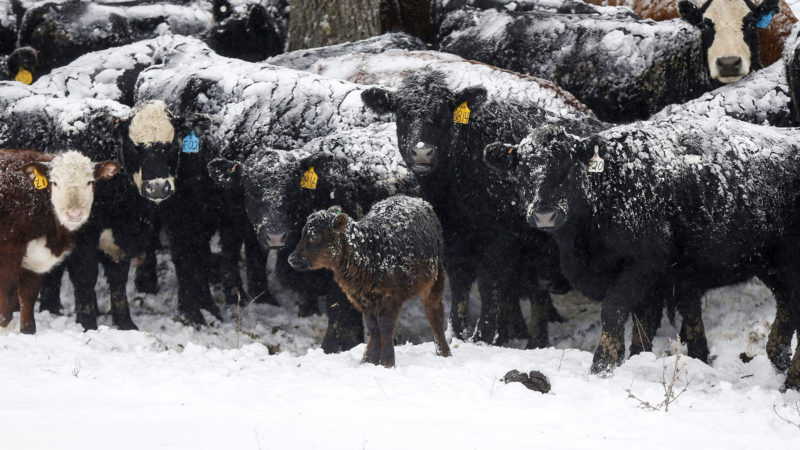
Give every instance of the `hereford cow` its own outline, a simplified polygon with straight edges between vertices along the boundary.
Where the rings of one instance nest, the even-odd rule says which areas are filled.
[[[450,357],[450,350],[444,334],[444,309],[442,303],[442,294],[444,290],[444,246],[441,225],[430,204],[419,198],[396,196],[376,203],[362,220],[354,221],[337,206],[310,215],[303,228],[301,240],[289,258],[289,263],[297,270],[329,269],[348,298],[363,314],[368,332],[368,339],[363,361],[388,367],[395,366],[394,332],[403,304],[417,295],[421,295],[426,317],[432,330],[437,355]]]
[[[719,85],[720,81],[712,77],[705,62],[709,43],[700,29],[681,21],[658,22],[612,19],[604,16],[551,14],[533,11],[520,13],[466,9],[452,12],[444,22],[441,32],[440,50],[508,69],[541,77],[553,81],[585,103],[603,120],[626,121],[648,117],[665,106],[674,103],[681,103]],[[749,41],[751,54],[757,54],[757,41]],[[760,67],[757,60],[747,62],[747,66]]]
[[[591,369],[592,373],[607,373],[624,360],[624,324],[633,307],[651,300],[648,291],[673,282],[681,296],[683,287],[701,291],[758,276],[794,314],[788,330],[800,329],[800,302],[791,294],[797,290],[800,272],[797,243],[791,231],[800,224],[796,203],[800,200],[798,159],[800,144],[795,130],[760,126],[727,118],[689,120],[682,116],[616,127],[587,138],[577,137],[556,126],[538,130],[518,145],[493,145],[486,148],[486,160],[499,170],[509,170],[528,224],[552,235],[558,243],[563,271],[573,285],[588,296],[602,301],[602,332]],[[800,389],[800,351],[796,351],[785,386]]]
[[[456,92],[450,89],[442,72],[411,73],[396,92],[373,87],[362,94],[366,104],[377,111],[397,114],[397,138],[400,151],[408,165],[418,176],[427,198],[434,206],[443,223],[448,255],[446,262],[454,300],[468,298],[469,288],[476,275],[481,296],[481,316],[475,332],[476,339],[491,343],[502,343],[508,339],[508,332],[501,320],[517,304],[519,272],[527,261],[536,261],[538,274],[553,273],[545,268],[554,262],[549,256],[550,242],[544,234],[526,230],[524,222],[516,216],[510,200],[514,197],[513,186],[482,164],[483,147],[494,141],[510,141],[545,123],[565,123],[576,132],[588,132],[603,125],[588,115],[566,109],[551,109],[538,105],[487,96],[487,90],[474,86]],[[466,313],[460,310],[462,300],[455,304],[450,323],[457,332],[464,332]],[[549,290],[555,280],[540,278],[534,290]],[[547,345],[546,339],[528,342],[531,347]]]
[[[2,259],[0,266],[0,326],[6,327],[11,320],[14,307],[19,303],[21,313],[20,322],[20,332],[31,334],[36,330],[33,309],[38,293],[41,275],[49,270],[67,255],[73,245],[73,233],[87,221],[91,212],[96,180],[110,180],[119,170],[119,164],[111,161],[93,163],[85,156],[73,151],[50,155],[27,150],[0,150],[0,252]]]

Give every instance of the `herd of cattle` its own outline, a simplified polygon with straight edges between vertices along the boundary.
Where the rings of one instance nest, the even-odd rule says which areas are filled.
[[[800,57],[800,26],[784,1],[709,0],[697,5],[688,0],[589,0],[432,0],[433,43],[398,32],[356,42],[284,53],[290,4],[285,0],[9,1],[0,6],[0,99],[0,326],[7,326],[19,308],[21,332],[35,333],[34,304],[57,314],[61,309],[60,284],[66,269],[74,286],[76,320],[86,329],[97,328],[96,283],[101,263],[110,286],[112,322],[121,329],[135,329],[125,291],[132,262],[137,262],[135,288],[151,293],[159,289],[154,257],[163,228],[179,283],[178,308],[182,320],[197,327],[206,323],[202,310],[222,319],[210,290],[211,279],[221,282],[226,302],[277,302],[267,287],[266,253],[277,250],[276,276],[300,295],[299,315],[317,313],[317,299],[324,295],[329,324],[322,346],[326,352],[346,351],[369,337],[364,361],[394,365],[393,331],[404,301],[420,294],[439,354],[449,356],[441,301],[446,271],[452,298],[449,325],[455,337],[500,345],[513,338],[526,338],[529,348],[549,346],[548,321],[562,320],[550,297],[574,289],[602,304],[602,332],[590,371],[604,375],[625,360],[624,325],[631,316],[637,321],[629,353],[647,352],[665,311],[682,315],[681,336],[693,358],[709,358],[700,299],[707,290],[759,277],[773,292],[778,305],[766,352],[777,370],[788,371],[785,388],[800,389],[800,348],[792,352],[791,342],[800,324],[800,142]],[[476,281],[482,305],[477,323],[469,323],[469,292]],[[209,242],[218,233],[222,256],[213,258]],[[527,297],[532,311],[527,326],[519,304]],[[244,253],[247,278],[242,281],[238,265]]]

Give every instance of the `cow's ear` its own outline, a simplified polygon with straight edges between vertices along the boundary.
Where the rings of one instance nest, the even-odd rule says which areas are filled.
[[[186,133],[193,131],[197,135],[199,136],[206,133],[211,127],[211,117],[205,114],[199,113],[194,113],[185,121],[184,126]]]
[[[396,94],[390,91],[380,88],[374,87],[362,91],[361,96],[363,102],[368,108],[380,114],[392,112],[396,111]]]
[[[23,172],[25,173],[32,182],[36,183],[37,178],[42,177],[46,178],[49,176],[50,164],[46,162],[33,162],[28,164],[27,164],[22,167]]]
[[[119,172],[121,167],[120,164],[114,161],[104,161],[95,163],[94,172],[94,176],[95,180],[108,180],[116,176]]]
[[[248,20],[247,24],[250,31],[256,31],[264,29],[270,25],[270,18],[266,10],[263,6],[259,4],[254,4],[250,9],[248,13]]]
[[[338,208],[333,219],[332,224],[332,230],[336,233],[341,233],[345,231],[347,225],[350,220],[350,218],[346,213],[342,212],[341,207],[336,206],[328,209],[330,210],[334,208]]]
[[[222,157],[218,157],[210,161],[207,166],[209,175],[213,182],[219,186],[225,188],[229,188],[241,185],[242,164],[236,161],[230,160]]]
[[[233,10],[231,4],[226,0],[214,0],[213,9],[213,16],[215,21],[219,22],[231,16]]]
[[[104,111],[94,115],[90,120],[90,126],[117,138],[121,138],[123,134],[123,129],[126,128],[130,119],[121,117]]]
[[[323,170],[330,162],[334,160],[334,155],[326,151],[321,152],[313,154],[306,157],[301,160],[301,169],[304,171],[311,167],[315,167],[315,171]]]
[[[680,0],[678,3],[678,11],[681,18],[688,23],[695,26],[699,26],[703,21],[703,14],[701,10],[693,3],[689,0]]]
[[[499,142],[495,142],[486,146],[484,149],[484,161],[489,167],[499,172],[503,172],[516,169],[518,162],[518,152],[515,146]]]
[[[481,86],[471,86],[455,93],[453,109],[465,103],[467,104],[468,108],[475,109],[485,102],[487,98],[487,90]]]

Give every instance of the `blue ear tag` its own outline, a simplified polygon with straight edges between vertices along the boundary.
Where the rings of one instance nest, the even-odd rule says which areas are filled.
[[[762,16],[760,20],[756,23],[755,27],[762,29],[767,28],[771,22],[773,17],[773,13],[772,11],[768,11],[767,13]]]
[[[199,138],[195,134],[193,130],[183,139],[183,143],[182,152],[185,153],[197,153],[199,148]]]

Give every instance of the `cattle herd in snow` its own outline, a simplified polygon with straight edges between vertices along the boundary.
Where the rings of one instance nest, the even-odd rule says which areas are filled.
[[[785,388],[800,389],[800,350],[790,346],[800,327],[800,205],[800,26],[784,0],[587,0],[433,0],[424,36],[389,33],[362,41],[285,53],[289,0],[12,0],[0,4],[0,324],[8,327],[18,309],[21,333],[35,333],[34,306],[61,313],[61,281],[66,270],[74,287],[76,321],[86,329],[98,328],[96,284],[101,263],[109,283],[112,321],[118,329],[136,330],[125,288],[134,262],[136,290],[152,294],[160,288],[154,257],[164,231],[178,283],[178,319],[199,328],[212,316],[223,319],[210,285],[220,282],[225,303],[279,303],[267,282],[267,254],[276,251],[275,274],[283,286],[298,293],[298,315],[319,313],[318,298],[323,297],[329,327],[320,346],[331,354],[367,341],[364,362],[394,366],[394,328],[405,301],[420,295],[439,355],[451,355],[444,331],[448,325],[454,338],[500,345],[522,337],[530,349],[550,346],[548,322],[562,320],[550,297],[573,289],[601,304],[601,334],[590,371],[604,376],[625,360],[625,321],[636,318],[629,354],[649,351],[665,310],[681,312],[681,336],[691,357],[710,361],[700,302],[706,290],[758,278],[774,293],[777,307],[766,351],[776,370],[787,373]],[[481,305],[476,324],[470,322],[469,293],[476,282]],[[452,297],[448,319],[442,303],[446,279]],[[519,303],[526,298],[531,305],[527,326]],[[219,235],[220,257],[212,256],[210,241]],[[239,274],[243,254],[246,280]]]

